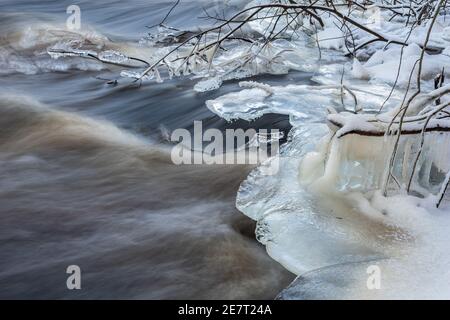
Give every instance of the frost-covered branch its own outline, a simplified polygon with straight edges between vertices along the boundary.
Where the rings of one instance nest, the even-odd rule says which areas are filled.
[[[189,66],[201,64],[203,60],[210,68],[212,60],[219,50],[227,50],[222,46],[225,42],[237,39],[253,43],[249,35],[236,37],[236,33],[241,32],[244,26],[251,22],[258,20],[271,21],[263,35],[263,48],[271,42],[283,35],[286,30],[290,29],[295,30],[302,27],[297,20],[301,17],[308,17],[322,28],[324,24],[322,16],[326,13],[342,23],[341,28],[347,29],[345,38],[352,38],[352,49],[348,49],[350,55],[368,45],[378,41],[405,46],[409,43],[400,39],[394,38],[378,32],[351,16],[350,12],[354,10],[365,11],[375,6],[384,8],[388,6],[380,6],[372,2],[363,4],[353,1],[336,4],[332,1],[313,1],[305,3],[307,1],[290,1],[286,2],[279,0],[272,3],[250,6],[240,11],[229,18],[214,17],[206,12],[208,18],[215,19],[218,24],[194,34],[172,48],[164,55],[158,59],[142,72],[136,80],[140,80],[163,64],[169,69],[169,73],[174,73],[167,61],[182,61],[178,68],[186,66],[184,74],[192,72]],[[355,29],[364,32],[374,38],[356,43],[353,33]],[[192,47],[185,55],[171,60],[171,56],[179,54],[186,47]],[[429,47],[427,44],[423,49],[431,52],[442,51],[442,48]],[[287,22],[279,31],[275,32],[282,19],[285,18]],[[346,5],[349,10],[343,10],[341,5]],[[404,7],[397,4],[397,8]],[[413,11],[418,9],[414,7]],[[348,27],[352,26],[353,30]]]

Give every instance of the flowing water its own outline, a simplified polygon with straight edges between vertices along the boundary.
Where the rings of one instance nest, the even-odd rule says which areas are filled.
[[[20,1],[1,0],[0,6],[0,298],[273,298],[295,277],[266,254],[264,247],[255,240],[255,223],[234,208],[237,189],[253,167],[247,165],[221,166],[177,166],[172,164],[166,133],[177,128],[192,129],[194,120],[202,120],[206,128],[277,128],[287,131],[290,127],[287,116],[268,114],[254,122],[238,121],[228,123],[206,109],[205,101],[237,89],[237,83],[229,82],[218,91],[200,94],[193,91],[193,82],[187,78],[139,87],[111,86],[95,77],[109,77],[112,69],[88,60],[54,61],[44,53],[49,44],[66,40],[74,35],[64,31],[66,9],[72,1]],[[81,9],[82,25],[90,27],[92,42],[108,38],[108,44],[125,47],[136,42],[147,32],[146,25],[158,23],[172,5],[170,1],[148,0],[106,1],[77,1]],[[171,26],[192,26],[198,23],[199,1],[185,1],[170,17]],[[66,267],[73,264],[79,265],[82,271],[82,290],[69,291],[66,287]],[[308,74],[294,73],[283,77],[258,77],[269,84],[288,82],[308,83]],[[201,6],[212,7],[217,3],[204,1]]]
[[[136,298],[140,299],[187,298],[283,298],[449,298],[448,206],[437,211],[432,198],[422,199],[400,195],[387,198],[376,192],[367,197],[357,192],[345,192],[322,172],[329,128],[323,123],[329,113],[357,103],[340,89],[340,80],[351,87],[366,111],[377,110],[390,93],[391,87],[383,81],[369,81],[353,78],[351,61],[335,50],[317,50],[316,42],[304,32],[291,41],[277,39],[262,53],[256,69],[244,70],[243,75],[266,73],[278,74],[253,76],[249,79],[263,83],[227,81],[217,90],[199,93],[197,88],[214,87],[219,77],[201,81],[182,76],[159,83],[156,78],[139,84],[118,76],[125,67],[79,57],[50,56],[47,50],[72,46],[104,53],[119,52],[149,62],[168,48],[149,43],[148,32],[155,33],[156,28],[146,28],[162,21],[174,2],[166,0],[78,1],[81,12],[81,30],[75,32],[66,28],[67,10],[72,1],[0,1],[0,298]],[[195,133],[194,121],[202,121],[203,129],[281,129],[285,134],[278,158],[279,170],[270,176],[251,165],[174,165],[170,157],[173,144],[169,137],[173,130],[183,128]],[[165,22],[168,26],[192,30],[214,22],[198,18],[204,11],[231,14],[249,2],[244,0],[196,1],[183,0]],[[343,167],[332,167],[331,172],[371,178],[358,170],[359,163],[351,162],[350,155],[360,152],[367,155],[374,144],[362,141],[330,149],[331,159],[343,159]],[[213,61],[223,66],[250,53],[239,43]],[[368,269],[373,263],[383,270],[382,290],[369,290],[366,280]],[[66,267],[77,264],[81,269],[81,290],[68,290]],[[386,105],[386,109],[396,106],[403,95],[398,89]],[[249,30],[257,32],[265,25],[251,22]],[[345,185],[358,185],[361,180],[347,180]]]

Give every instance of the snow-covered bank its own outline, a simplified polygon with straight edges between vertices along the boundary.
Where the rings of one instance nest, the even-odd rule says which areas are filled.
[[[438,210],[436,205],[449,164],[450,137],[444,130],[448,123],[445,116],[431,120],[436,98],[444,111],[449,97],[427,94],[435,87],[434,77],[439,74],[448,75],[450,39],[447,35],[450,29],[449,18],[445,9],[437,18],[434,26],[430,25],[431,18],[413,30],[407,27],[406,17],[398,16],[390,20],[391,11],[382,9],[373,24],[373,29],[392,41],[405,42],[404,46],[378,40],[358,51],[355,57],[342,64],[333,63],[332,59],[323,64],[314,54],[302,62],[306,65],[316,64],[315,86],[293,85],[263,90],[257,86],[226,95],[206,103],[209,109],[228,120],[237,118],[252,119],[269,112],[289,114],[293,126],[288,144],[280,151],[280,172],[274,176],[265,176],[256,169],[241,186],[237,199],[237,208],[258,222],[257,237],[266,247],[269,254],[288,269],[299,275],[298,279],[279,296],[284,299],[319,298],[450,298],[450,282],[448,244],[450,223],[449,206],[445,198]],[[324,55],[345,54],[344,35],[331,19],[324,19],[325,27],[317,34]],[[392,119],[417,88],[417,65],[423,54],[420,86],[422,93],[408,111],[409,120],[401,130],[414,132],[395,141],[399,127]],[[420,134],[424,128],[437,131],[425,135],[413,185],[414,192],[406,193],[411,168],[421,144]],[[398,178],[390,180],[388,197],[382,195],[392,149],[398,143],[399,147],[392,173]],[[381,273],[381,289],[371,291],[367,284],[369,266],[377,266]],[[357,30],[355,34],[357,43],[371,41],[363,31]],[[351,16],[359,21],[370,22],[368,16],[355,10]],[[421,52],[428,30],[432,30],[427,45],[434,50]],[[391,136],[383,137],[388,127],[393,131]],[[328,117],[330,128],[324,124]],[[385,113],[377,113],[382,106]],[[308,43],[307,47],[312,48],[314,43]]]
[[[306,286],[303,276],[298,279],[299,287],[293,286],[282,294],[281,298],[449,298],[448,288],[442,286],[450,280],[450,275],[444,270],[450,261],[447,251],[449,220],[447,204],[439,209],[435,209],[436,195],[422,199],[402,193],[386,198],[377,190],[367,193],[361,192],[359,180],[343,181],[340,188],[328,181],[319,179],[323,169],[312,164],[306,169],[319,140],[328,134],[328,127],[322,122],[326,117],[326,105],[338,102],[338,95],[325,94],[329,89],[324,89],[321,95],[303,86],[282,88],[273,88],[274,94],[257,103],[250,96],[255,93],[260,100],[263,93],[252,89],[245,89],[239,94],[230,94],[206,103],[212,110],[225,118],[236,117],[251,119],[265,112],[280,112],[278,108],[291,115],[292,128],[289,141],[283,148],[280,155],[280,172],[274,176],[262,175],[257,168],[241,186],[237,199],[237,208],[258,222],[256,233],[258,240],[265,244],[269,254],[289,270],[299,275],[306,273],[313,277]],[[369,291],[366,286],[367,268],[374,264],[379,265],[383,277],[381,290]],[[342,153],[360,152],[367,155],[377,151],[366,141],[357,148],[350,141]],[[348,174],[361,180],[365,179],[367,174],[352,166],[347,168],[339,167],[335,173]],[[301,175],[301,165],[310,178]],[[334,287],[333,281],[338,281],[338,287]],[[383,137],[374,138],[383,141]]]

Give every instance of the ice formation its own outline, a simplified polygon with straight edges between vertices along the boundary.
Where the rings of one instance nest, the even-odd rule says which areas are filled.
[[[301,176],[304,181],[313,181],[317,184],[321,183],[334,186],[339,190],[364,192],[382,189],[386,180],[391,156],[397,141],[397,134],[384,135],[387,125],[379,126],[369,122],[370,116],[349,115],[345,117],[339,114],[331,114],[328,118],[333,121],[330,125],[331,129],[329,134],[324,139],[324,145],[319,147],[317,151],[307,154],[303,160],[301,167]],[[440,189],[446,175],[450,168],[450,134],[446,131],[430,131],[425,133],[424,144],[414,175],[412,190],[423,196],[427,196],[431,193],[436,194]],[[405,189],[412,174],[412,165],[415,161],[421,143],[420,134],[422,127],[416,124],[403,127],[404,132],[418,132],[411,134],[402,134],[399,139],[392,173],[396,179],[390,179],[391,183],[400,184],[390,186],[392,190]],[[428,129],[436,128],[442,130],[450,126],[448,119],[429,124]],[[341,121],[346,121],[345,125],[339,129],[335,124]]]
[[[427,24],[418,27],[410,37],[403,51],[398,46],[375,43],[358,53],[356,58],[342,67],[330,61],[319,67],[313,79],[318,84],[311,86],[272,87],[273,94],[254,85],[207,102],[207,106],[214,112],[227,119],[241,118],[250,120],[270,112],[288,114],[293,127],[288,142],[280,151],[280,170],[276,176],[265,176],[257,168],[240,187],[236,203],[240,210],[257,221],[256,235],[273,258],[300,277],[280,295],[280,299],[319,298],[370,298],[450,298],[448,267],[450,262],[448,251],[449,206],[447,201],[437,210],[436,201],[445,189],[443,183],[449,178],[450,140],[448,116],[444,115],[427,120],[436,108],[438,93],[449,89],[445,87],[433,91],[433,77],[440,73],[449,74],[441,68],[448,65],[448,21],[441,15],[431,36],[430,45],[445,48],[441,53],[425,53],[422,72],[422,91],[409,106],[395,156],[386,196],[383,192],[392,152],[397,140],[398,123],[389,124],[394,116],[401,109],[405,88],[408,84],[411,71],[422,50],[417,44],[423,43]],[[404,39],[408,30],[400,26],[402,22],[384,20],[385,13],[381,11],[381,21],[373,27],[391,39]],[[345,51],[332,25],[325,21],[325,27],[318,35],[323,48]],[[369,290],[367,286],[368,268],[375,265],[381,269],[382,281],[381,290]],[[352,109],[352,97],[339,82],[341,73],[345,86],[356,95],[360,109],[356,115]],[[405,192],[420,148],[421,152],[409,194]],[[360,32],[358,41],[363,42],[371,39]],[[413,73],[411,87],[415,88],[417,73]],[[439,102],[443,107],[449,100],[444,95]],[[390,93],[391,87],[395,82],[398,88]],[[384,105],[383,113],[377,112]],[[424,140],[421,148],[422,130]],[[403,58],[400,67],[400,54]]]
[[[194,90],[198,92],[204,92],[213,90],[217,89],[221,86],[223,81],[222,80],[220,77],[213,77],[201,81],[197,83],[194,87]]]
[[[213,112],[228,120],[239,118],[250,120],[270,112],[289,114],[293,127],[286,145],[281,150],[278,161],[280,170],[276,175],[265,175],[257,168],[240,187],[236,203],[239,209],[257,222],[256,236],[266,247],[269,255],[300,277],[278,297],[285,299],[312,298],[392,298],[449,297],[448,287],[437,293],[433,291],[433,285],[440,287],[436,279],[429,281],[429,273],[445,282],[450,278],[447,273],[440,274],[450,260],[446,252],[447,227],[450,222],[445,216],[446,206],[439,210],[435,208],[436,196],[449,169],[449,134],[433,131],[425,134],[425,147],[415,178],[414,189],[419,197],[408,195],[391,181],[393,191],[387,198],[380,191],[389,154],[395,140],[395,135],[384,136],[387,125],[373,124],[375,118],[385,122],[401,100],[401,95],[393,96],[387,112],[377,115],[376,111],[390,92],[389,86],[354,81],[349,85],[359,101],[364,101],[367,113],[358,115],[343,110],[340,87],[329,80],[335,69],[327,68],[323,74],[315,78],[319,83],[313,86],[293,85],[282,87],[243,82],[241,91],[228,94],[206,103]],[[417,133],[401,136],[393,173],[403,185],[410,175],[410,165],[418,146]],[[367,268],[375,264],[383,271],[383,291],[369,291],[366,286]],[[421,129],[420,124],[406,124],[404,129],[414,130]],[[426,264],[427,259],[441,259],[430,269]],[[355,131],[377,133],[373,136],[354,134]],[[417,279],[410,279],[408,274],[418,269]],[[352,98],[346,95],[344,104],[351,104]],[[438,125],[444,126],[444,118]],[[423,101],[431,98],[424,96]],[[328,118],[329,124],[323,123]]]

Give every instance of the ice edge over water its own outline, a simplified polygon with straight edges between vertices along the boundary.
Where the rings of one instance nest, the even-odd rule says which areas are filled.
[[[324,124],[327,106],[340,106],[338,90],[331,87],[328,80],[316,86],[294,85],[283,87],[271,87],[272,95],[256,86],[219,97],[206,103],[209,109],[227,120],[239,118],[251,120],[270,112],[288,114],[293,128],[290,133],[288,143],[280,150],[280,170],[276,176],[264,176],[257,167],[242,184],[237,195],[236,205],[240,211],[257,221],[256,238],[265,245],[269,255],[295,274],[301,276],[278,298],[408,298],[449,297],[448,289],[436,293],[432,287],[450,278],[449,272],[443,272],[450,261],[450,257],[446,252],[446,231],[450,221],[442,211],[433,209],[434,198],[420,199],[402,195],[386,198],[375,192],[368,201],[363,194],[355,192],[340,193],[331,188],[323,187],[319,190],[312,190],[299,179],[301,160],[309,153],[317,148],[317,141],[326,137],[329,128]],[[370,106],[376,107],[389,89],[382,84],[365,84],[356,80],[353,85],[356,93]],[[374,263],[381,268],[385,280],[383,290],[369,291],[365,285],[367,278],[366,268]],[[444,257],[431,266],[426,262],[430,259],[438,261],[438,257]],[[432,281],[428,281],[431,271],[436,278]],[[417,270],[416,278],[411,279],[410,274]],[[323,78],[330,79],[331,74],[324,74]],[[346,274],[346,282],[341,279]],[[398,100],[394,96],[393,103]],[[404,288],[411,286],[411,290]]]

